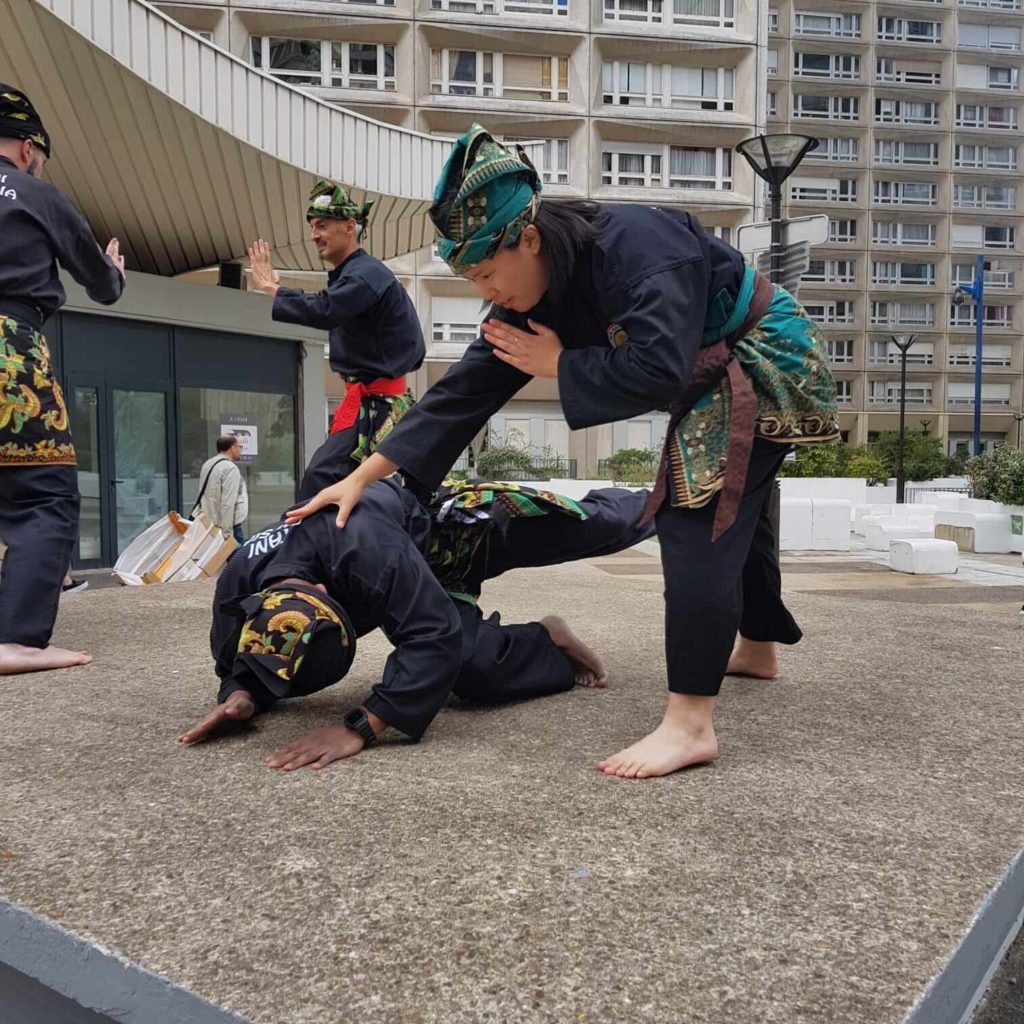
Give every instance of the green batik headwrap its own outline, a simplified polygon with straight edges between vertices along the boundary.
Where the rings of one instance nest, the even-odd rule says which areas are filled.
[[[366,224],[370,212],[374,204],[372,200],[361,206],[352,201],[344,186],[321,178],[315,185],[310,194],[306,216],[308,220],[320,217],[346,220],[353,219],[362,224]]]
[[[522,149],[517,146],[515,155],[499,143],[480,125],[475,124],[456,143],[436,187],[430,217],[439,234],[438,253],[457,273],[491,256],[501,248],[516,244],[525,226],[534,220],[541,201],[542,180]]]
[[[43,126],[41,119],[27,96],[22,91],[0,82],[0,137],[29,139],[42,150],[49,159],[51,152],[50,138]]]
[[[271,587],[238,602],[238,611],[246,617],[239,639],[232,674],[241,681],[248,672],[277,696],[294,696],[314,691],[341,679],[350,668],[355,653],[356,633],[347,613],[336,601],[312,586],[290,583]]]

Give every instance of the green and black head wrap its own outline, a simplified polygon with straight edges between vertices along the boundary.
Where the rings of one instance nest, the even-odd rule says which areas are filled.
[[[542,185],[540,177],[522,148],[517,146],[515,155],[499,143],[480,125],[475,124],[456,143],[436,186],[430,216],[439,235],[437,244],[440,255],[456,272],[460,272],[492,256],[501,248],[515,245],[524,227],[533,221],[540,205]]]
[[[353,202],[344,186],[321,178],[311,190],[306,215],[308,221],[317,218],[327,218],[347,220],[353,219],[365,226],[374,203],[370,201],[361,206]]]
[[[314,692],[339,680],[346,675],[352,663],[356,647],[356,633],[350,619],[342,606],[314,586],[289,583],[271,587],[238,601],[238,613],[246,616],[239,640],[232,675],[241,682],[250,674],[277,697],[299,696]]]
[[[50,137],[44,128],[40,117],[27,96],[22,91],[0,82],[0,137],[24,139],[30,140],[42,150],[49,159],[51,153]]]

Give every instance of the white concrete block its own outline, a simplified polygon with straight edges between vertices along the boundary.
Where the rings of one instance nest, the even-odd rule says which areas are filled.
[[[890,568],[896,571],[914,574],[950,574],[957,572],[958,560],[958,548],[955,542],[947,540],[925,539],[892,539],[889,550]]]
[[[1014,539],[1011,534],[1010,515],[1006,513],[962,511],[956,512],[938,511],[935,517],[935,529],[937,533],[940,526],[948,526],[973,532],[973,544],[962,536],[958,538],[965,550],[972,550],[977,553],[1011,553],[1014,549]]]
[[[779,480],[782,498],[802,498],[850,501],[851,505],[862,503],[866,500],[865,496],[866,480],[856,478],[836,478],[786,477]]]
[[[879,486],[870,486],[865,488],[865,501],[879,503],[894,503],[896,500],[896,487],[893,485],[881,485]]]
[[[959,511],[964,512],[995,513],[1001,511],[1001,506],[997,502],[985,499],[979,499],[959,497]]]
[[[850,549],[850,502],[846,500],[814,498],[812,502],[812,550],[846,551]]]
[[[782,498],[780,504],[780,550],[810,550],[812,545],[813,504],[811,498]]]
[[[863,535],[863,518],[868,515],[875,516],[890,515],[893,507],[892,503],[862,503],[854,506],[853,513],[853,532],[859,535]]]
[[[927,530],[929,533],[933,533],[935,512],[921,513],[910,512],[907,516],[906,525]]]
[[[867,527],[865,535],[865,545],[869,550],[888,551],[891,541],[895,539],[931,539],[931,531],[900,524],[890,525],[872,524]]]

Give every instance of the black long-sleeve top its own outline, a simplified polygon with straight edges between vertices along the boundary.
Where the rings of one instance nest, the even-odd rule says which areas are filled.
[[[335,509],[324,509],[293,529],[281,523],[256,534],[230,558],[219,579],[214,600],[211,647],[221,684],[220,700],[239,687],[229,679],[244,619],[222,606],[260,590],[274,579],[297,578],[325,585],[331,597],[346,609],[359,637],[379,627],[395,647],[364,706],[389,725],[410,736],[420,737],[449,695],[461,665],[461,625],[457,610],[423,558],[432,522],[417,500],[389,479],[370,486],[343,531],[335,527]]]
[[[36,306],[44,320],[52,316],[67,300],[57,267],[62,267],[82,286],[93,301],[106,305],[116,302],[123,292],[124,280],[120,272],[100,247],[87,221],[68,199],[54,186],[19,170],[10,159],[0,156],[0,312],[5,300]]]
[[[381,378],[395,379],[420,367],[425,355],[425,345],[419,320],[411,298],[393,273],[380,261],[359,248],[329,273],[327,289],[316,293],[279,287],[273,304],[272,317],[277,320],[329,331],[329,363],[334,372],[366,383]]]
[[[743,259],[736,250],[703,230],[696,219],[682,210],[635,205],[610,205],[603,208],[599,237],[582,252],[564,295],[554,303],[547,297],[526,315],[495,307],[490,314],[528,331],[527,318],[554,329],[565,348],[558,365],[559,396],[567,422],[574,429],[626,419],[668,405],[689,378],[709,316],[717,318],[722,304],[738,295],[744,271]],[[491,417],[526,384],[531,377],[497,358],[481,336],[401,421],[377,449],[427,488],[435,488],[464,448]]]

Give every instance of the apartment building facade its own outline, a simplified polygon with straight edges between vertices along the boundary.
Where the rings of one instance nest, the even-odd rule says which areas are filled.
[[[546,195],[681,205],[698,213],[704,225],[728,238],[751,217],[756,199],[754,175],[733,149],[737,142],[764,129],[767,8],[744,0],[367,0],[209,0],[200,4],[161,4],[161,11],[242,59],[333,104],[395,126],[455,139],[476,119],[505,141],[544,139],[542,170]],[[559,407],[554,381],[534,381],[491,422],[492,438],[526,441],[537,451],[575,460],[579,475],[595,472],[599,460],[622,448],[659,445],[664,435],[666,416],[659,414],[587,431],[569,432]],[[471,289],[426,248],[391,263],[415,299],[428,343],[428,361],[415,382],[420,390],[439,378],[475,336],[483,308]],[[294,279],[299,286],[315,287],[318,276]],[[329,382],[331,403],[338,401],[340,384]]]
[[[1015,412],[1022,410],[1024,303],[1021,165],[1021,68],[1024,63],[1024,3],[1020,0],[791,0],[769,7],[768,129],[818,135],[821,143],[786,184],[789,215],[828,214],[829,242],[815,250],[800,298],[825,331],[839,390],[842,429],[856,443],[897,425],[900,396],[900,357],[891,336],[912,333],[917,338],[908,355],[907,405],[909,426],[945,437],[950,451],[966,450],[972,433],[975,352],[974,305],[954,306],[951,300],[955,287],[972,283],[977,256],[985,257],[982,431],[985,444],[1016,438]]]

